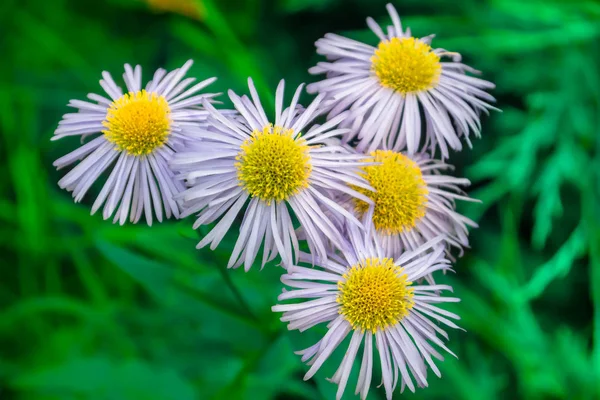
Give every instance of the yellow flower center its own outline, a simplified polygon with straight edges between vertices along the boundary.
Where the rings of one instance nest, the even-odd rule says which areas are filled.
[[[429,45],[415,38],[399,38],[395,37],[388,41],[381,41],[372,58],[372,68],[382,85],[395,90],[403,94],[419,92],[435,87],[439,81],[441,70],[440,57],[434,53]]]
[[[309,148],[305,140],[301,138],[295,139],[293,130],[278,126],[266,125],[262,131],[254,130],[250,138],[245,140],[237,157],[236,167],[241,185],[245,188],[252,197],[257,197],[269,204],[273,201],[280,201],[285,200],[308,186],[308,180],[312,170],[310,161]]]
[[[120,151],[125,151],[132,155],[139,156],[150,154],[157,148],[166,143],[170,132],[170,109],[167,101],[163,96],[159,96],[155,93],[150,94],[144,90],[134,93],[128,93],[113,102],[108,109],[106,119],[102,124],[108,129],[103,132],[107,140],[115,144]]]
[[[412,229],[421,218],[425,215],[428,191],[419,166],[412,160],[405,155],[388,150],[378,150],[371,153],[371,157],[364,160],[366,162],[380,162],[381,164],[366,166],[362,168],[364,177],[375,190],[374,192],[358,187],[352,187],[372,199],[375,205],[373,219],[376,229],[382,233],[391,235]],[[362,216],[369,208],[369,204],[361,200],[355,200],[355,209]]]
[[[409,281],[402,267],[394,265],[394,261],[389,258],[368,258],[351,267],[343,276],[344,280],[338,283],[339,293],[336,300],[340,305],[340,313],[354,328],[362,331],[369,330],[374,333],[378,330],[383,330],[397,323],[405,317],[413,305],[413,289],[409,286],[413,283]]]

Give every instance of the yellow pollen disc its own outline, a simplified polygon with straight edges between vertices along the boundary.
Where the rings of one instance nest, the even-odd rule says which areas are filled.
[[[373,217],[374,225],[379,232],[389,235],[411,230],[421,218],[425,216],[428,190],[420,169],[416,162],[402,154],[387,150],[378,150],[371,153],[371,157],[363,161],[368,162],[382,162],[379,164],[362,167],[364,177],[375,190],[374,192],[358,187],[353,188],[372,199],[375,205]],[[355,200],[355,209],[362,216],[369,208],[369,204],[361,200]]]
[[[116,145],[119,150],[127,152],[132,155],[139,156],[150,154],[157,148],[166,143],[170,132],[170,108],[164,96],[159,96],[155,93],[150,94],[143,90],[135,93],[131,92],[114,101],[108,109],[106,119],[102,124],[108,129],[102,132],[108,140]]]
[[[379,45],[371,59],[372,69],[383,86],[393,89],[403,94],[419,92],[435,87],[439,81],[441,70],[440,57],[434,53],[429,45],[415,38],[399,38],[395,37],[388,41],[382,41]]]
[[[310,161],[309,148],[304,139],[300,138],[295,139],[293,130],[278,126],[266,125],[262,131],[254,130],[251,136],[242,145],[237,158],[236,166],[240,183],[252,197],[257,197],[269,204],[273,201],[280,201],[285,200],[308,186],[308,180],[312,170]]]
[[[336,300],[340,305],[340,314],[352,325],[353,329],[364,331],[369,330],[374,333],[378,330],[383,330],[397,323],[405,317],[413,305],[413,289],[409,286],[413,283],[409,281],[402,267],[394,265],[394,261],[389,258],[368,258],[351,267],[344,275],[344,280],[338,283],[339,293]]]

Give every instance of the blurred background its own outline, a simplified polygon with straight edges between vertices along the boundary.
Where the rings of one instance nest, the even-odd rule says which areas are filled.
[[[0,15],[0,399],[70,400],[257,399],[334,399],[336,386],[328,382],[344,352],[339,350],[311,382],[302,382],[306,368],[292,352],[313,344],[322,332],[289,333],[270,308],[281,289],[278,268],[226,271],[225,266],[235,238],[230,235],[215,252],[194,250],[198,234],[191,229],[191,219],[151,226],[115,226],[90,213],[93,191],[78,205],[55,184],[64,173],[53,170],[52,161],[77,147],[77,140],[49,142],[70,98],[83,99],[88,92],[100,92],[100,72],[106,70],[120,78],[124,62],[142,64],[146,79],[157,67],[176,68],[191,57],[196,61],[190,74],[199,78],[220,77],[212,91],[246,91],[246,78],[252,75],[268,107],[279,79],[285,77],[289,87],[314,79],[306,71],[319,60],[312,44],[327,32],[336,32],[375,44],[375,36],[366,30],[366,16],[388,23],[384,0],[1,0]],[[483,77],[498,84],[494,93],[503,112],[484,118],[483,138],[474,142],[473,150],[451,155],[457,173],[473,181],[470,194],[484,202],[459,209],[481,224],[471,235],[472,249],[456,264],[456,274],[445,277],[462,301],[451,309],[461,315],[465,332],[452,332],[449,345],[460,357],[440,363],[441,380],[431,374],[428,388],[403,395],[409,399],[600,399],[600,140],[598,118],[600,111],[600,3],[594,0],[405,0],[393,2],[416,37],[437,33],[433,45],[462,53],[467,63],[484,72]],[[358,372],[356,365],[344,398],[351,399]],[[373,387],[369,399],[384,399],[383,390]],[[374,386],[380,380],[376,367]]]

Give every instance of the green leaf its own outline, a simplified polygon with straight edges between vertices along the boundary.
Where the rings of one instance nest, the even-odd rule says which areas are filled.
[[[55,393],[61,396],[82,396],[87,399],[109,400],[127,398],[162,400],[170,400],[175,398],[179,400],[194,400],[198,398],[197,393],[193,386],[175,371],[166,366],[156,367],[135,359],[114,361],[102,356],[92,356],[94,357],[70,359],[63,364],[46,366],[29,371],[10,382],[11,386],[21,390],[36,392],[40,394]]]
[[[319,11],[323,12],[329,8],[333,5],[339,2],[339,0],[280,0],[281,6],[285,12],[290,13],[297,13],[303,11],[309,10],[314,11]]]
[[[529,282],[521,289],[520,294],[522,300],[533,299],[541,295],[546,287],[554,280],[565,276],[570,270],[574,262],[585,254],[586,248],[586,238],[584,229],[579,225],[571,234],[569,238],[550,260],[544,264],[537,267],[533,276]]]
[[[533,233],[533,243],[535,248],[542,249],[552,229],[552,225],[553,219],[561,216],[563,211],[560,196],[560,188],[562,181],[562,160],[557,157],[553,157],[545,167],[540,177],[532,189],[539,196],[534,210],[535,221]]]

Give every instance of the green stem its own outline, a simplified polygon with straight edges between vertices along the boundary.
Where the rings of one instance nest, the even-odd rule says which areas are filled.
[[[222,262],[215,257],[215,255],[212,251],[203,254],[208,257],[212,263],[218,270],[222,278],[237,301],[242,309],[253,322],[260,322],[259,318],[255,315],[249,306],[247,302],[231,278],[229,272]],[[202,232],[198,231],[199,236],[202,236]]]
[[[214,261],[215,266],[218,270],[222,278],[246,314],[254,321],[259,322],[258,318],[253,312],[246,301],[241,292],[237,287],[231,278],[230,274],[226,267],[220,262],[215,258],[211,251],[211,260]]]

